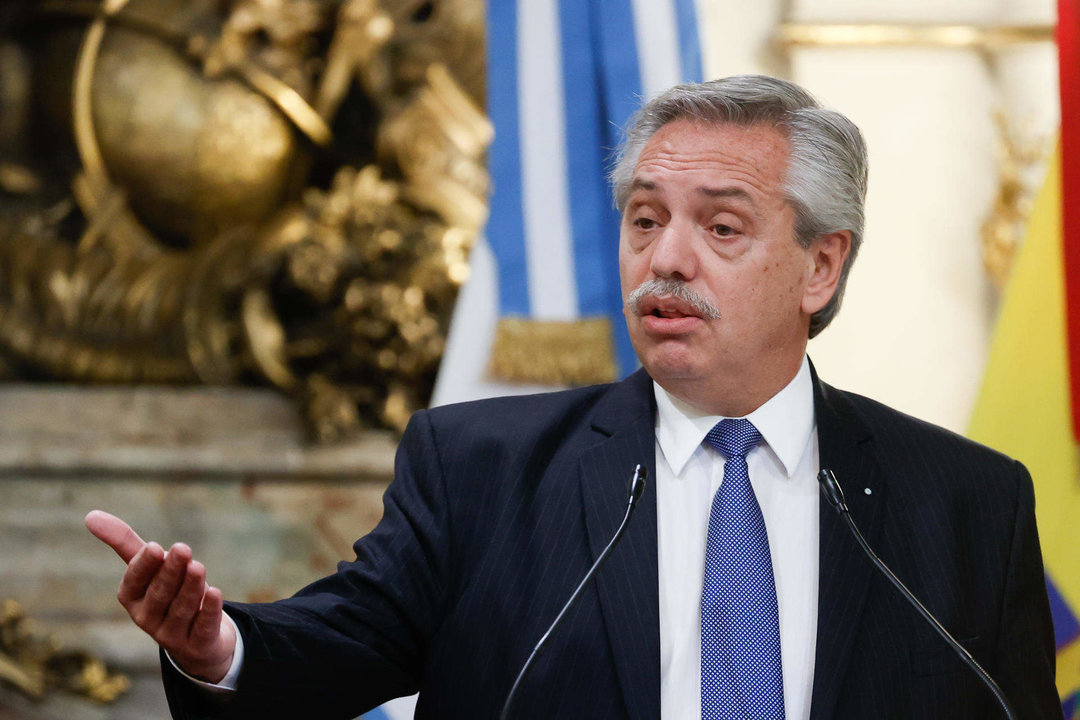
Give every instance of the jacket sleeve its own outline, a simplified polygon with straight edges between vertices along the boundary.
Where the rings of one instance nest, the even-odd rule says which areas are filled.
[[[1018,488],[1013,534],[994,667],[989,669],[1021,720],[1049,720],[1062,718],[1062,708],[1055,686],[1055,644],[1034,510],[1035,501],[1032,479],[1023,465],[1017,462]]]
[[[244,639],[245,655],[235,694],[209,696],[173,669],[166,659],[161,667],[172,717],[187,720],[210,718],[353,718],[389,699],[417,692],[428,645],[444,614],[450,556],[449,508],[440,460],[428,414],[420,411],[412,418],[399,446],[395,463],[395,477],[385,495],[383,518],[372,532],[355,543],[356,560],[339,564],[337,573],[316,582],[286,600],[265,604],[226,604]]]

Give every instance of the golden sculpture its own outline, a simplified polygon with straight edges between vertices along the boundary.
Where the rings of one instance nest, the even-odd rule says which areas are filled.
[[[997,129],[997,152],[998,184],[991,211],[980,226],[982,258],[985,269],[997,289],[1003,288],[1011,270],[1017,253],[1024,239],[1033,206],[1034,187],[1031,178],[1031,169],[1040,167],[1047,156],[1049,143],[1045,137],[1039,137],[1029,128],[1018,127],[1016,123],[1011,123],[1003,111],[995,114]]]
[[[487,177],[482,158],[493,131],[479,109],[484,88],[482,0],[44,0],[22,18],[35,39],[36,103],[0,95],[0,105],[20,109],[0,132],[12,153],[0,146],[0,197],[10,201],[0,219],[0,375],[97,382],[213,383],[268,381],[300,400],[315,439],[329,441],[372,425],[402,428],[411,411],[426,404],[469,249],[486,216]],[[48,128],[71,129],[73,152],[60,143],[53,158],[27,152],[20,140]]]
[[[84,651],[65,650],[53,639],[40,633],[15,601],[9,599],[0,604],[0,681],[10,685],[29,697],[36,699],[43,697],[47,688],[60,688],[86,697],[97,702],[111,702],[130,688],[130,682],[125,676],[109,673],[104,663]]]

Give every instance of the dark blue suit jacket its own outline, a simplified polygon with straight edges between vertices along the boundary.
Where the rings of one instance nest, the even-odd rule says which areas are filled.
[[[228,703],[209,701],[166,666],[166,688],[175,717],[351,718],[394,696],[420,691],[417,718],[494,718],[527,655],[615,530],[625,511],[627,485],[636,462],[645,464],[654,478],[654,401],[650,378],[642,371],[617,384],[543,395],[482,401],[417,413],[402,440],[381,523],[355,545],[357,559],[284,601],[263,605],[229,604],[228,611],[243,632],[246,654],[237,692]],[[877,552],[996,678],[1024,720],[1062,717],[1053,683],[1054,647],[1035,525],[1031,479],[1020,464],[970,441],[857,396],[833,389],[815,380],[815,409],[822,466],[833,469],[846,489],[853,517]],[[997,717],[990,694],[875,571],[827,504],[821,503],[819,601],[812,720],[949,720]],[[660,714],[658,595],[655,487],[650,484],[623,540],[539,660],[515,702],[515,717],[657,720]]]

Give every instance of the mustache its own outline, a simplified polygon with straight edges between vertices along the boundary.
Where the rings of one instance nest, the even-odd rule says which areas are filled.
[[[706,298],[688,286],[685,282],[671,278],[657,278],[644,282],[628,295],[625,301],[625,306],[634,313],[638,315],[641,301],[648,296],[654,296],[659,297],[668,296],[676,298],[689,304],[706,319],[713,320],[719,319],[721,315],[720,310]]]

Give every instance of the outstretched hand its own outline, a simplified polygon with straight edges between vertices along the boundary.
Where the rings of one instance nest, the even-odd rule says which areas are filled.
[[[220,589],[206,585],[206,568],[192,557],[192,550],[183,543],[174,544],[167,553],[155,542],[146,543],[122,519],[95,509],[84,519],[90,532],[112,548],[128,566],[118,589],[118,599],[135,623],[169,653],[173,660],[188,674],[215,683],[224,678],[231,664],[236,642],[234,626],[222,614],[223,598]]]

